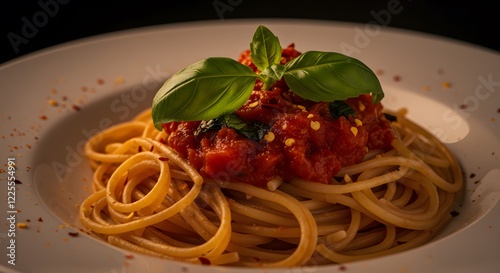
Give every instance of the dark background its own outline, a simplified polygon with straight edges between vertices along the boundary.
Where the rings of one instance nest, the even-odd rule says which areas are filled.
[[[388,5],[394,4],[403,7],[402,11],[387,20],[389,27],[406,29],[443,36],[467,42],[500,52],[500,12],[494,7],[495,1],[438,1],[403,0],[361,1],[344,0],[340,1],[314,0],[292,1],[279,0],[275,1],[253,0],[216,0],[196,1],[192,0],[160,1],[109,1],[57,0],[13,1],[2,0],[0,7],[0,49],[1,55],[0,64],[46,47],[89,36],[125,29],[145,26],[189,21],[212,20],[228,20],[242,18],[299,18],[366,23],[374,20],[373,13],[388,9]]]

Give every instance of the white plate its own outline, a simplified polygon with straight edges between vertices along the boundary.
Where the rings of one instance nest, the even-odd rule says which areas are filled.
[[[227,272],[227,268],[203,267],[144,256],[120,250],[89,237],[78,229],[77,205],[88,194],[91,175],[88,165],[81,152],[82,145],[90,135],[114,123],[127,120],[150,104],[152,96],[167,77],[187,65],[209,56],[225,56],[235,58],[246,49],[258,24],[265,24],[277,35],[284,46],[293,42],[300,51],[315,50],[343,52],[360,59],[377,72],[386,93],[385,106],[392,109],[407,107],[413,119],[441,137],[460,160],[467,179],[464,203],[457,209],[460,213],[444,233],[432,242],[412,250],[381,258],[342,265],[287,269],[231,269],[231,272],[431,272],[496,272],[500,266],[500,205],[496,205],[500,194],[500,54],[477,47],[438,37],[393,29],[374,24],[368,25],[296,20],[252,20],[236,21],[227,20],[169,25],[124,31],[71,42],[23,57],[0,67],[0,89],[3,95],[0,104],[2,170],[7,170],[7,157],[15,158],[16,166],[15,176],[23,184],[17,184],[15,194],[15,213],[10,212],[7,202],[3,202],[0,230],[2,252],[15,252],[15,266],[8,265],[9,255],[0,254],[0,271],[41,272],[181,272]],[[1,200],[7,200],[8,172],[1,172]],[[8,217],[15,215],[16,223],[27,223],[27,228],[15,228],[10,235]],[[52,99],[59,105],[50,105]]]

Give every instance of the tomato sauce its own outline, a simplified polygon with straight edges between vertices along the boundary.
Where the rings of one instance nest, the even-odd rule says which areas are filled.
[[[380,103],[373,105],[371,95],[364,95],[344,101],[355,111],[353,115],[332,118],[328,102],[315,102],[303,99],[291,92],[283,80],[277,82],[268,90],[262,90],[262,83],[257,81],[253,92],[247,102],[234,113],[247,124],[264,124],[269,128],[260,140],[249,139],[232,128],[223,127],[219,129],[200,131],[201,121],[163,123],[164,130],[169,134],[168,143],[184,157],[207,178],[233,182],[242,182],[264,187],[270,179],[279,177],[285,181],[294,178],[300,178],[321,183],[329,183],[342,167],[352,165],[361,161],[369,149],[388,149],[394,136],[388,121],[382,113],[382,107]],[[282,65],[301,54],[291,45],[283,49],[281,61]],[[251,60],[248,49],[240,55],[239,61],[257,71]]]

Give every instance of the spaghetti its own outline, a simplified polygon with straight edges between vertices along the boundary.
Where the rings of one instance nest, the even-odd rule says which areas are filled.
[[[308,182],[303,179],[294,179],[284,182],[278,179],[269,181],[266,189],[245,183],[227,182],[203,178],[199,172],[166,143],[167,132],[155,130],[151,116],[151,109],[147,109],[131,121],[116,125],[92,137],[84,148],[94,171],[92,192],[81,205],[79,215],[81,222],[90,232],[116,246],[139,253],[194,263],[215,265],[281,267],[341,263],[387,255],[416,247],[428,241],[450,221],[454,202],[463,187],[462,173],[457,161],[447,148],[428,132],[408,120],[404,110],[392,114],[398,118],[390,124],[396,136],[390,150],[370,150],[360,163],[342,168],[330,184]]]

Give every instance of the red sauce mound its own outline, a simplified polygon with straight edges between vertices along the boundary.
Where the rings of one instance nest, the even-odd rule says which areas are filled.
[[[344,101],[354,110],[354,115],[335,118],[330,114],[329,103],[304,100],[290,91],[283,80],[273,85],[270,91],[261,91],[262,84],[257,82],[254,91],[246,104],[236,111],[236,115],[247,124],[263,124],[269,127],[264,137],[259,140],[249,139],[231,128],[224,127],[220,129],[200,131],[201,121],[189,122],[174,122],[163,125],[164,130],[169,133],[168,144],[186,158],[206,178],[249,183],[258,186],[265,186],[269,180],[279,177],[285,181],[294,178],[300,178],[321,183],[329,183],[335,174],[343,167],[360,162],[369,149],[388,149],[394,136],[388,121],[381,112],[382,104],[373,105],[371,95],[364,95]],[[282,64],[299,55],[292,44],[283,50]],[[249,50],[241,54],[239,61],[256,69],[249,56]]]

